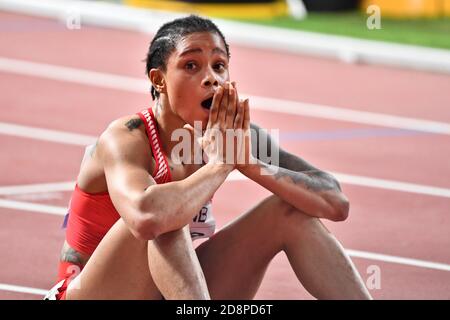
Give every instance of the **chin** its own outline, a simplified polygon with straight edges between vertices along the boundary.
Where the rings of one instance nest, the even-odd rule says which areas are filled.
[[[200,122],[202,130],[204,130],[206,129],[209,117],[195,117],[192,121],[186,122],[189,123],[194,129],[196,124],[196,123]],[[197,125],[198,127],[198,124]]]

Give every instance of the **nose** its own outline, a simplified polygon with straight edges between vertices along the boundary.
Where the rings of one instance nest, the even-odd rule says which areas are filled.
[[[211,87],[209,86],[217,87],[219,84],[218,79],[217,79],[215,74],[212,70],[208,70],[207,75],[206,73],[205,77],[202,82],[202,86],[205,87]]]

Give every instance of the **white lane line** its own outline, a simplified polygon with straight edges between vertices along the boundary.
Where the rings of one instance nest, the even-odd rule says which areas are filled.
[[[361,124],[373,125],[417,131],[440,134],[450,135],[450,123],[441,122],[405,117],[396,116],[385,114],[354,110],[329,106],[305,103],[280,99],[255,96],[251,96],[252,108],[272,112],[326,119],[350,122]]]
[[[398,181],[381,179],[363,176],[344,174],[343,173],[329,172],[334,175],[340,183],[360,186],[405,192],[441,197],[450,198],[450,189],[424,185],[402,182]],[[67,191],[72,191],[76,181],[70,181],[68,182],[34,184],[5,186],[0,187],[0,196],[6,196],[45,193]],[[238,181],[245,181],[249,179],[243,175],[238,171],[233,171],[226,179],[227,182]]]
[[[5,291],[16,292],[21,293],[25,293],[37,295],[41,295],[43,297],[46,295],[49,290],[28,287],[13,285],[0,283],[0,290]]]
[[[67,212],[67,208],[55,206],[39,204],[27,202],[18,201],[10,200],[0,199],[0,207],[19,210],[28,211],[26,212],[42,213],[55,215],[64,216]]]
[[[414,267],[430,269],[442,271],[450,271],[450,264],[439,263],[423,260],[388,255],[363,251],[358,250],[346,249],[347,254],[352,257],[370,260],[380,261],[390,263],[410,266]],[[27,287],[26,287],[0,283],[0,290],[7,291],[23,293],[45,296],[49,290]]]
[[[141,79],[108,73],[104,73],[81,69],[60,66],[43,63],[39,63],[28,61],[0,57],[0,70],[6,72],[29,76],[39,77],[53,80],[62,81],[111,89],[112,89],[143,93],[148,92],[149,84],[144,77]]]
[[[385,189],[405,192],[428,195],[442,197],[450,198],[450,189],[424,185],[403,182],[397,181],[374,178],[362,176],[331,172],[335,176],[338,181],[346,184]]]
[[[53,201],[63,199],[63,197],[62,193],[58,192],[52,192],[48,193],[28,193],[13,195],[7,196],[7,199],[11,200],[20,201],[32,202],[49,201]]]
[[[27,138],[47,141],[72,145],[85,146],[96,142],[96,137],[92,136],[55,130],[46,129],[34,127],[20,125],[0,122],[0,134]]]
[[[408,258],[388,255],[356,250],[347,249],[346,251],[349,255],[353,257],[366,259],[370,260],[374,260],[392,263],[412,266],[416,267],[425,268],[444,271],[450,271],[450,264],[439,263],[422,260]]]
[[[387,262],[424,268],[447,271],[450,271],[450,265],[446,264],[427,261],[396,256],[375,253],[371,252],[347,249],[347,253],[351,256],[365,259],[382,261]],[[0,198],[0,207],[5,207],[20,210],[33,211],[31,212],[57,215],[65,215],[67,211],[67,208],[29,203],[25,202],[2,200]]]
[[[97,137],[55,130],[51,130],[0,122],[0,134],[4,134],[54,142],[66,144],[84,146],[95,143]],[[424,185],[395,181],[341,173],[334,173],[340,182],[356,185],[401,191],[445,197],[450,197],[450,189]],[[234,171],[228,179],[233,180],[243,179],[245,177],[234,176],[239,173]],[[0,194],[6,191],[5,187],[0,187]],[[65,190],[56,188],[55,191]],[[18,193],[28,193],[24,191]],[[50,189],[48,191],[54,191]]]
[[[392,263],[417,267],[445,271],[450,271],[450,265],[442,263],[433,262],[429,261],[388,255],[370,252],[357,250],[346,249],[346,251],[350,256],[360,258],[371,260],[374,260]],[[19,210],[23,210],[46,214],[59,215],[65,215],[68,209],[63,207],[49,206],[24,202],[0,200],[0,207],[5,207]]]
[[[391,190],[420,194],[450,198],[450,189],[431,186],[408,183],[398,181],[381,179],[362,176],[345,174],[334,172],[330,172],[340,183],[368,187]],[[234,171],[228,176],[226,181],[241,181],[249,179],[243,175],[238,171]]]
[[[272,112],[334,120],[363,124],[405,129],[440,134],[450,135],[450,123],[441,122],[369,112],[336,107],[327,106],[280,99],[242,94],[243,97],[246,96],[252,100],[252,108]],[[112,89],[143,93],[148,92],[149,86],[148,80],[112,74],[34,62],[0,57],[0,71],[44,78]]]
[[[364,259],[381,261],[386,262],[423,268],[445,271],[450,271],[450,265],[446,264],[423,260],[407,258],[398,256],[394,256],[370,252],[357,250],[346,249],[346,251],[350,256]],[[49,206],[24,202],[1,200],[0,198],[0,207],[5,207],[20,210],[24,210],[39,213],[57,215],[64,216],[68,209],[63,207]]]
[[[441,271],[450,271],[450,264],[438,263],[424,260],[414,259],[396,256],[382,254],[358,250],[346,249],[346,253],[350,256],[356,258],[379,261],[396,264],[404,265],[414,267],[430,269]],[[0,290],[7,291],[32,294],[45,296],[47,294],[48,290],[4,284],[0,284]]]
[[[0,195],[6,196],[15,195],[29,194],[34,193],[44,193],[66,191],[72,191],[75,185],[75,181],[71,181],[69,182],[52,183],[32,184],[22,185],[8,186],[4,186],[0,187]]]

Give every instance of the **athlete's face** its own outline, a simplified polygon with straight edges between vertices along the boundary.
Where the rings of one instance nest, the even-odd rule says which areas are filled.
[[[203,32],[188,35],[182,38],[178,43],[176,48],[169,57],[167,63],[167,67],[164,77],[166,81],[166,93],[170,106],[174,112],[186,122],[193,125],[194,121],[202,121],[203,127],[206,126],[209,115],[210,102],[215,91],[219,85],[224,85],[226,81],[229,81],[228,58],[224,44],[220,36],[215,33]]]

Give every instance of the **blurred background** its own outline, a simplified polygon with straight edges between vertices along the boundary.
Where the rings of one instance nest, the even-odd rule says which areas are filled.
[[[125,0],[121,3],[132,6],[186,12],[193,12],[213,17],[223,18],[297,30],[309,31],[368,39],[420,45],[450,49],[450,0],[306,0],[221,0],[188,0],[182,1],[160,0]],[[368,17],[367,9],[374,5],[378,7],[382,16],[382,27],[375,32],[371,29],[360,27],[365,25]]]

